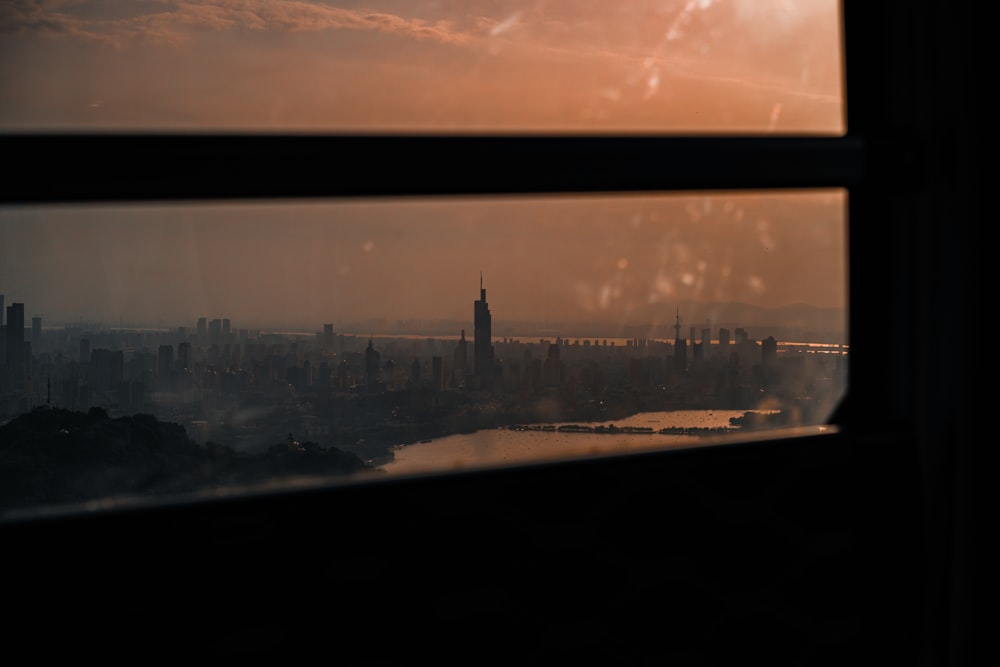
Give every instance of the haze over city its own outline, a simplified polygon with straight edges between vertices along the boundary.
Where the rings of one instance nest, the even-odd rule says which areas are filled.
[[[674,322],[676,307],[683,306],[686,323],[692,303],[741,303],[770,308],[802,303],[823,308],[844,308],[846,296],[845,196],[837,191],[815,194],[466,199],[239,205],[235,204],[9,208],[0,210],[0,237],[3,249],[0,282],[9,302],[19,301],[46,323],[99,322],[115,326],[192,327],[197,317],[227,317],[239,326],[313,330],[330,321],[339,329],[366,320],[468,319],[482,273],[497,320],[604,323],[613,326]],[[732,321],[733,313],[714,312],[714,322]]]
[[[404,132],[792,133],[843,134],[839,4],[831,0],[790,3],[758,0],[590,2],[436,1],[319,2],[278,0],[113,2],[46,0],[0,5],[0,129],[10,132],[67,130]],[[0,291],[49,325],[77,321],[152,327],[192,326],[197,317],[227,317],[240,326],[316,329],[323,323],[467,318],[481,272],[500,323],[514,320],[583,321],[615,324],[672,323],[678,305],[735,302],[772,308],[797,303],[832,309],[846,306],[845,193],[829,191],[801,193],[462,199],[135,206],[9,207],[0,209]]]

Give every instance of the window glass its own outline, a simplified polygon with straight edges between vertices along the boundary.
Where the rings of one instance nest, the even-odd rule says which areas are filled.
[[[223,0],[122,3],[103,0],[44,0],[0,5],[0,127],[9,131],[49,129],[197,129],[370,131],[636,131],[843,134],[844,124],[840,20],[838,0],[637,0],[598,2],[527,0],[388,0],[329,2],[314,0]]]
[[[0,209],[0,476],[0,509],[9,510],[118,497],[224,492],[269,483],[387,475],[653,448],[698,446],[784,429],[822,430],[847,387],[845,191],[353,200],[319,202],[7,207]]]

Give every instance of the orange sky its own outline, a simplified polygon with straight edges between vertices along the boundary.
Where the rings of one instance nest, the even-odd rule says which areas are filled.
[[[196,317],[228,317],[244,326],[304,326],[311,330],[326,321],[341,325],[367,318],[471,318],[481,270],[495,319],[601,321],[617,324],[672,321],[678,301],[735,301],[771,307],[800,302],[829,308],[846,305],[845,194],[831,192],[755,195],[667,195],[547,198],[481,198],[282,204],[242,204],[97,207],[21,207],[0,209],[0,291],[11,301],[25,301],[26,312],[45,314],[45,321],[75,319],[174,326],[193,322]]]
[[[188,129],[480,131],[719,132],[842,134],[844,103],[841,91],[838,4],[832,0],[539,1],[477,0],[334,2],[235,0],[204,2],[43,0],[0,4],[0,129]],[[766,305],[804,302],[822,306],[845,306],[845,195],[836,192],[776,196],[621,197],[594,199],[435,200],[422,202],[140,207],[0,207],[0,293],[50,322],[77,319],[191,325],[197,316],[230,317],[237,324],[271,326],[270,319],[308,327],[378,315],[391,319],[469,316],[483,269],[495,319],[583,318],[619,322],[669,310],[680,299],[741,301]]]
[[[844,130],[837,0],[526,0],[374,0],[366,2],[251,0],[114,2],[110,0],[42,0],[0,4],[0,127],[15,129],[63,127],[334,129],[517,130],[541,129],[840,133]]]

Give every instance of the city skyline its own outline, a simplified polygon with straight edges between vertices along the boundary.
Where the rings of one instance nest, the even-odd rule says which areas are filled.
[[[232,204],[65,207],[4,207],[0,211],[0,286],[8,301],[26,302],[29,315],[40,315],[47,324],[78,321],[153,327],[192,326],[198,317],[227,318],[253,328],[315,327],[332,321],[337,327],[368,320],[469,319],[467,305],[481,271],[490,286],[491,302],[501,306],[496,321],[594,322],[612,326],[673,322],[675,304],[743,303],[768,309],[804,303],[828,310],[846,307],[846,195],[838,191],[807,193],[521,198],[476,198],[239,205]],[[724,312],[715,312],[715,322],[735,319]]]
[[[844,134],[844,105],[839,7],[833,0],[792,3],[753,0],[590,3],[377,0],[368,3],[270,0],[122,3],[44,0],[0,6],[0,127],[5,131],[224,131],[686,133],[690,132]],[[155,327],[178,326],[202,316],[228,318],[250,327],[295,329],[383,320],[467,319],[468,282],[484,271],[500,325],[513,321],[595,322],[610,327],[671,320],[674,304],[741,303],[770,308],[799,303],[834,309],[846,308],[846,194],[842,191],[715,194],[710,195],[392,199],[325,202],[0,207],[0,289],[47,322],[88,322]]]

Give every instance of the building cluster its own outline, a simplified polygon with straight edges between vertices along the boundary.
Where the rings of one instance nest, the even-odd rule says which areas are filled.
[[[319,403],[323,401],[407,391],[460,392],[479,398],[509,396],[523,401],[553,393],[572,401],[590,402],[655,397],[679,408],[754,407],[763,394],[777,401],[817,396],[838,396],[846,386],[846,353],[830,348],[827,354],[782,347],[772,336],[759,341],[749,338],[746,329],[706,328],[682,338],[678,309],[673,340],[646,339],[493,338],[492,318],[481,276],[479,298],[474,302],[472,341],[462,329],[457,337],[368,336],[335,333],[333,323],[308,336],[234,328],[229,319],[198,318],[194,326],[165,330],[119,330],[70,326],[43,330],[40,317],[32,317],[30,329],[25,327],[23,303],[12,303],[3,308],[0,354],[0,421],[42,404],[78,410],[98,406],[118,415],[145,411],[210,432],[214,423],[248,421],[244,416],[275,405]]]

